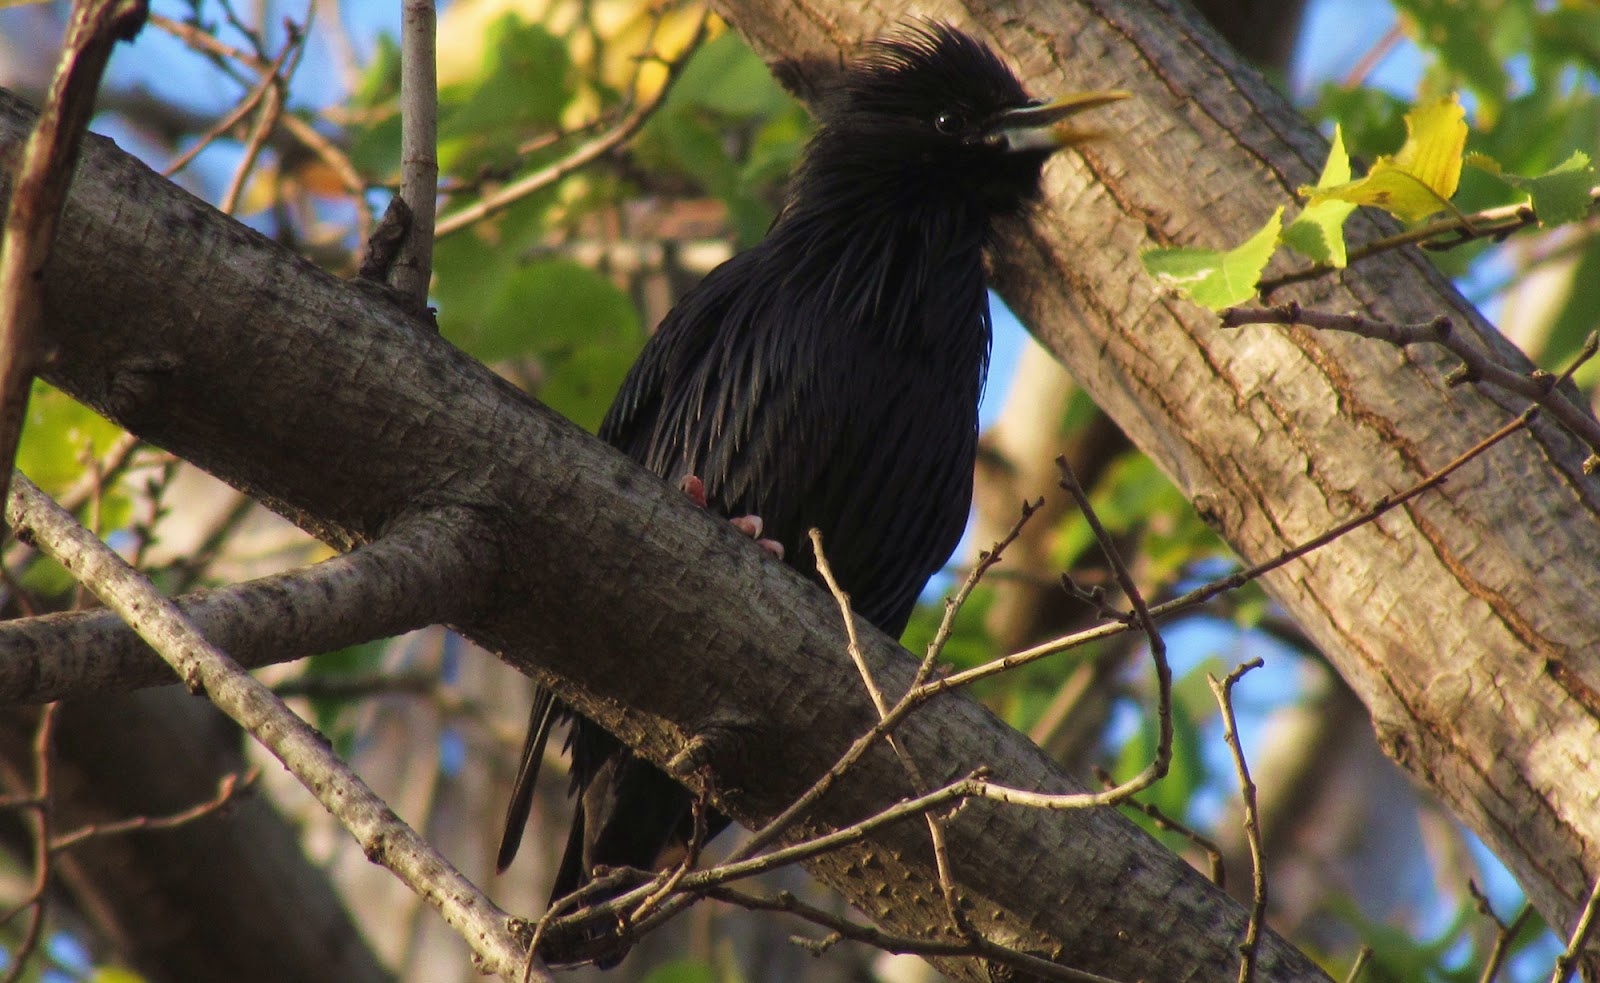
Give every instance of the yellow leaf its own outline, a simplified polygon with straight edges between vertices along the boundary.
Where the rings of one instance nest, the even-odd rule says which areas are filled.
[[[1407,221],[1416,221],[1447,208],[1459,182],[1467,130],[1463,110],[1455,94],[1406,114],[1405,120],[1409,137],[1397,153],[1379,158],[1365,178],[1328,188],[1301,188],[1301,193],[1310,195],[1309,205],[1332,199],[1381,208]]]

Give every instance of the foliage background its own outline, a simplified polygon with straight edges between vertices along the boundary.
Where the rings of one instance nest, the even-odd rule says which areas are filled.
[[[697,33],[699,9],[655,10],[637,0],[458,0],[442,10],[440,36],[442,217],[543,166],[661,97],[624,149],[438,241],[433,299],[445,335],[581,425],[593,430],[650,327],[700,274],[763,234],[809,126],[806,115],[732,33],[715,24],[662,97],[669,70]],[[1172,774],[1147,799],[1220,843],[1235,891],[1248,889],[1234,780],[1205,678],[1259,655],[1268,663],[1238,688],[1244,744],[1264,793],[1275,924],[1339,974],[1363,943],[1376,951],[1366,980],[1477,980],[1496,933],[1469,881],[1504,922],[1522,907],[1521,891],[1473,837],[1406,783],[1375,748],[1361,707],[1264,595],[1248,590],[1170,628],[1179,744]],[[1330,134],[1336,120],[1358,161],[1394,150],[1405,136],[1401,117],[1412,105],[1459,89],[1470,114],[1470,146],[1520,174],[1543,173],[1574,150],[1600,151],[1600,3],[1525,0],[1308,2],[1286,57],[1263,65]],[[440,629],[316,658],[274,674],[402,815],[513,911],[536,914],[566,826],[561,777],[553,774],[535,819],[534,855],[497,880],[487,867],[524,711],[525,681]],[[1124,442],[1002,310],[984,418],[988,431],[973,534],[951,562],[956,573],[1014,517],[1016,501],[1052,490],[1025,480],[1064,449],[1087,476],[1103,520],[1139,559],[1139,578],[1159,595],[1228,569],[1233,559],[1150,463]],[[248,11],[215,0],[155,3],[155,10],[268,61],[304,30],[286,105],[344,149],[365,183],[364,206],[381,212],[398,168],[396,5],[261,0]],[[197,582],[224,582],[317,559],[321,548],[204,476],[144,452],[94,504],[98,526],[175,590]],[[1600,289],[1600,242],[1593,219],[1547,232],[1433,255],[1472,298],[1541,366],[1558,368],[1594,327]],[[1147,688],[1136,642],[1118,642],[1070,663],[1043,663],[979,691],[1003,716],[1083,774],[1098,765],[1120,778],[1145,757]],[[293,141],[272,137],[252,163],[240,133],[209,142],[176,178],[198,196],[217,202],[237,180],[240,218],[339,273],[351,273],[363,215],[335,173]],[[114,60],[96,127],[160,170],[168,166],[253,84],[236,59],[205,56],[154,26]],[[677,931],[652,938],[612,980],[925,979],[921,962],[837,948],[818,961],[787,943],[788,925],[704,906]],[[965,665],[1058,632],[1085,614],[1052,581],[1063,570],[1086,586],[1105,579],[1082,521],[1056,509],[965,611],[948,654]],[[368,865],[295,788],[272,779],[270,791],[303,815],[306,849],[330,867],[373,944],[405,979],[471,979],[463,948],[404,891]],[[116,428],[41,386],[19,464],[48,491],[66,490],[118,442]],[[54,2],[0,10],[0,83],[37,103],[68,8]],[[38,977],[105,979],[115,956],[60,917]],[[1518,935],[1503,979],[1542,979],[1559,945],[1533,918]],[[64,574],[40,562],[18,571],[28,594],[46,606],[75,603]],[[1505,187],[1468,170],[1456,203],[1465,212],[1505,201]],[[935,581],[904,640],[914,651],[930,636],[948,580]],[[1204,862],[1189,839],[1157,829],[1171,847]],[[0,880],[5,891],[27,883],[20,866]],[[1577,379],[1591,393],[1600,367],[1589,364]]]

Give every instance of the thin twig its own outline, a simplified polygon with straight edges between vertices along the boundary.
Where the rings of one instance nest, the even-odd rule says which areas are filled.
[[[667,78],[654,96],[630,109],[614,127],[576,149],[569,155],[440,220],[436,232],[437,237],[443,238],[497,213],[529,195],[560,181],[615,149],[638,132],[661,105],[691,55],[705,39],[710,18],[708,12],[701,20],[682,56],[667,64]]]
[[[1020,535],[1027,522],[1043,507],[1044,501],[1042,497],[1035,500],[1021,502],[1019,516],[1004,536],[989,549],[980,552],[977,561],[970,570],[956,594],[946,600],[944,614],[913,679],[912,689],[920,688],[932,674],[937,662],[954,631],[956,618],[978,585],[1001,560],[1006,550]]]
[[[0,917],[0,925],[7,924],[25,909],[29,912],[29,920],[22,937],[9,954],[10,965],[4,981],[10,983],[22,978],[42,937],[53,856],[50,847],[51,753],[59,703],[49,703],[41,709],[32,747],[34,766],[32,801],[26,804],[33,856],[33,879],[28,895],[9,912]]]
[[[1600,877],[1597,877],[1562,954],[1556,959],[1549,983],[1567,983],[1576,967],[1580,956],[1586,947],[1595,928],[1596,914],[1600,906]]]
[[[237,773],[226,774],[219,780],[217,793],[212,799],[164,817],[138,816],[115,822],[88,825],[55,837],[51,841],[51,851],[62,851],[70,849],[89,839],[140,831],[164,830],[180,827],[224,808],[241,794],[252,787],[259,776],[259,769],[252,768],[242,776]]]
[[[1232,328],[1247,324],[1304,325],[1318,330],[1347,332],[1402,347],[1415,344],[1440,344],[1463,362],[1462,367],[1445,378],[1450,385],[1472,382],[1483,383],[1529,399],[1550,411],[1553,417],[1590,447],[1593,462],[1600,453],[1600,423],[1585,406],[1576,404],[1558,393],[1556,377],[1539,369],[1525,374],[1503,365],[1456,331],[1450,318],[1441,316],[1422,323],[1400,324],[1373,319],[1356,313],[1342,314],[1303,309],[1296,301],[1269,308],[1231,308],[1222,312],[1222,326]],[[1600,336],[1591,332],[1580,351],[1578,364],[1591,358],[1600,344]],[[1586,461],[1585,470],[1592,472],[1595,468]]]
[[[1539,225],[1539,217],[1529,203],[1518,203],[1447,218],[1379,239],[1348,251],[1347,265],[1406,245],[1417,244],[1427,249],[1446,250],[1483,238],[1502,239],[1521,229]],[[1298,270],[1258,282],[1258,292],[1264,299],[1285,286],[1340,272],[1339,268],[1323,263],[1315,263]],[[1600,199],[1600,188],[1590,191],[1591,211]]]
[[[1187,611],[1239,587],[1310,553],[1369,523],[1442,483],[1451,475],[1503,440],[1526,427],[1540,412],[1536,403],[1530,406],[1520,415],[1442,467],[1400,493],[1384,496],[1363,512],[1300,544],[1285,550],[1273,557],[1208,583],[1149,609],[1153,618],[1162,619]],[[1060,637],[928,684],[929,688],[948,689],[967,685],[1087,644],[1133,630],[1129,624],[1113,622]]]
[[[1375,952],[1370,945],[1363,944],[1358,947],[1357,955],[1344,979],[1343,983],[1357,983],[1360,976],[1365,970]]]
[[[1253,983],[1262,929],[1264,923],[1268,893],[1255,786],[1251,776],[1238,734],[1232,698],[1232,689],[1245,674],[1264,665],[1259,657],[1238,666],[1221,681],[1208,674],[1207,679],[1220,707],[1224,729],[1223,735],[1232,755],[1238,776],[1243,808],[1243,824],[1252,864],[1252,902],[1244,938],[1239,947],[1241,959],[1237,983]]]
[[[132,38],[143,25],[147,12],[146,0],[85,0],[74,4],[61,54],[41,112],[17,162],[10,168],[14,178],[0,233],[0,501],[4,500],[23,426],[33,379],[42,353],[39,336],[43,319],[43,275],[84,136],[94,109],[95,95],[116,40]],[[0,516],[0,535],[5,523]]]
[[[508,974],[522,966],[525,954],[507,928],[508,917],[396,815],[328,745],[325,738],[295,714],[265,686],[201,636],[176,605],[106,545],[95,538],[22,475],[14,474],[7,512],[17,524],[28,528],[42,548],[89,585],[107,606],[120,615],[170,665],[191,691],[201,692],[267,748],[359,842],[368,858],[389,868],[430,903],[469,942],[490,971]]]
[[[1534,911],[1531,905],[1525,903],[1518,914],[1509,925],[1496,915],[1488,898],[1473,880],[1468,879],[1467,889],[1475,904],[1476,910],[1492,922],[1496,930],[1491,949],[1477,983],[1492,983],[1502,967],[1517,936]]]
[[[1346,89],[1354,89],[1361,85],[1367,77],[1395,47],[1405,37],[1398,19],[1363,54],[1339,83],[1340,87]]]
[[[238,203],[248,177],[254,170],[261,151],[285,109],[288,81],[297,67],[304,48],[304,36],[294,24],[286,23],[289,35],[281,52],[269,65],[266,74],[268,84],[256,121],[244,145],[244,151],[217,208],[225,213],[232,214]]]
[[[1172,674],[1166,658],[1165,644],[1150,609],[1109,533],[1101,523],[1066,456],[1056,458],[1061,487],[1073,498],[1094,536],[1111,569],[1114,579],[1132,606],[1135,623],[1146,635],[1157,684],[1157,744],[1153,759],[1143,771],[1122,786],[1128,796],[1148,787],[1165,776],[1170,764],[1173,727],[1171,712]]]
[[[865,660],[860,645],[849,595],[839,585],[826,558],[821,530],[814,528],[809,531],[818,571],[839,606],[847,633],[847,649],[871,698],[881,723],[887,721],[890,709]],[[924,815],[934,853],[937,876],[948,914],[954,928],[965,935],[972,932],[960,911],[943,820],[929,812]],[[885,739],[905,770],[915,793],[920,796],[929,790],[918,766],[894,734],[886,732]]]
[[[276,122],[292,137],[324,163],[336,176],[355,206],[358,236],[363,242],[370,235],[373,223],[371,206],[366,197],[367,184],[343,150],[310,123],[294,113],[281,113]],[[151,14],[150,22],[212,60],[226,74],[237,81],[248,91],[252,86],[226,63],[231,60],[247,66],[260,77],[265,77],[265,70],[272,62],[268,59],[259,59],[253,54],[226,44],[197,26],[176,21],[159,14]]]
[[[947,602],[944,621],[929,647],[908,692],[871,729],[856,740],[824,775],[819,778],[811,787],[731,854],[726,862],[738,862],[753,856],[772,843],[830,790],[837,780],[917,706],[934,695],[922,681],[930,675],[952,630],[956,614],[987,570],[1000,561],[1006,547],[1016,539],[1027,520],[1036,512],[1039,505],[1024,503],[1021,516],[1005,537],[983,555],[953,599]]]
[[[402,0],[401,94],[401,175],[400,198],[409,207],[410,219],[399,252],[389,272],[389,281],[415,312],[426,310],[431,273],[439,171],[437,141],[436,14],[434,0]]]
[[[1169,816],[1157,805],[1131,798],[1120,803],[1121,807],[1138,811],[1145,815],[1157,828],[1178,834],[1202,851],[1207,856],[1208,876],[1218,888],[1226,888],[1226,874],[1225,859],[1220,848],[1215,842],[1187,825]],[[1116,784],[1111,775],[1097,765],[1093,770],[1098,781],[1107,789],[1114,788]]]
[[[1063,966],[1029,954],[981,940],[944,941],[891,934],[806,904],[786,890],[768,898],[728,888],[715,888],[707,894],[717,900],[750,910],[787,913],[827,929],[841,938],[864,943],[887,952],[935,957],[966,957],[983,958],[1022,970],[1030,978],[1064,981],[1068,983],[1116,983],[1103,976]]]
[[[163,177],[171,178],[185,168],[205,149],[223,135],[229,132],[254,110],[277,84],[277,76],[289,51],[286,47],[239,102],[226,114],[204,132],[194,144],[175,158],[160,172]]]

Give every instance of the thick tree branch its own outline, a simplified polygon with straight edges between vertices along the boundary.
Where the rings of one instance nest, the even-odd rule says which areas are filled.
[[[435,624],[471,621],[474,609],[491,591],[497,559],[470,513],[444,509],[398,523],[377,541],[311,567],[215,590],[203,590],[175,599],[181,611],[210,640],[248,669],[288,661]],[[0,704],[32,703],[175,682],[172,671],[118,616],[106,611],[78,611],[0,623]]]
[[[505,548],[494,594],[464,631],[545,682],[662,765],[694,735],[710,735],[717,805],[749,825],[760,824],[811,783],[875,717],[848,661],[837,616],[827,596],[667,486],[525,396],[380,298],[349,288],[166,183],[103,141],[92,141],[62,226],[62,251],[47,280],[59,299],[48,326],[57,354],[45,375],[103,413],[269,503],[327,541],[345,548],[378,538],[397,517],[449,503],[476,510]],[[974,801],[947,826],[956,879],[974,925],[991,938],[1114,978],[1216,978],[1230,973],[1246,915],[1200,876],[1108,809],[1049,812]],[[903,722],[896,734],[933,782],[986,766],[1006,785],[1051,793],[1079,791],[1038,749],[965,697],[949,693]],[[814,861],[813,869],[890,932],[915,933],[941,920],[943,908],[925,832],[915,823],[877,828],[863,845]],[[793,835],[849,825],[909,792],[894,755],[882,750],[866,757]],[[880,633],[864,632],[863,656],[887,694],[905,690],[916,664]],[[1261,946],[1259,979],[1323,979],[1311,962],[1270,935]],[[14,141],[28,117],[12,101],[0,99],[0,150]],[[942,967],[961,978],[978,978],[982,967],[957,962]]]
[[[334,755],[325,738],[286,707],[267,686],[251,676],[196,631],[171,601],[160,596],[151,583],[20,474],[14,476],[5,511],[14,528],[26,533],[124,619],[164,658],[192,692],[202,692],[273,754],[361,844],[368,857],[392,870],[434,906],[471,944],[487,969],[510,981],[523,976],[525,957],[508,929],[506,916],[378,798],[347,764]],[[548,975],[536,971],[531,978],[548,982]]]

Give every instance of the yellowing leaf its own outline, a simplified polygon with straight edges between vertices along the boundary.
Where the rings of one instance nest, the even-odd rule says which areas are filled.
[[[1280,207],[1260,230],[1247,241],[1231,250],[1223,251],[1187,248],[1150,250],[1142,254],[1141,258],[1148,272],[1164,285],[1184,293],[1196,302],[1213,310],[1219,310],[1245,301],[1254,296],[1262,271],[1275,250],[1281,228],[1284,208]]]
[[[1447,208],[1459,182],[1467,130],[1464,111],[1455,95],[1416,109],[1404,116],[1409,136],[1397,153],[1379,158],[1365,178],[1328,188],[1302,188],[1300,193],[1310,195],[1309,206],[1333,199],[1384,209],[1407,221],[1416,221]]]
[[[1344,268],[1347,263],[1346,245],[1342,232],[1343,224],[1356,205],[1347,201],[1329,198],[1307,206],[1283,232],[1281,241],[1314,261],[1336,268]],[[1348,183],[1350,179],[1350,162],[1342,137],[1342,130],[1336,125],[1332,146],[1315,191]]]

